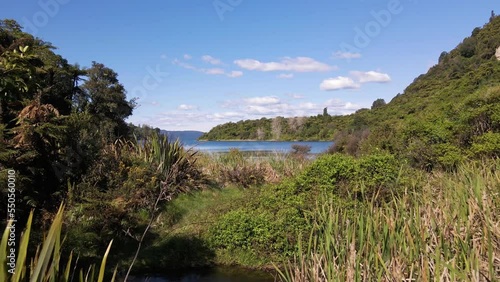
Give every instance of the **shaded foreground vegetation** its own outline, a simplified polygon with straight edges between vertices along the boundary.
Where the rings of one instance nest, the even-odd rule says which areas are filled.
[[[361,110],[350,116],[332,117],[325,113],[307,121],[277,119],[280,123],[263,119],[256,137],[280,139],[335,138],[336,142],[328,152],[313,161],[306,157],[308,148],[295,147],[290,154],[246,155],[236,150],[217,155],[207,155],[184,149],[180,143],[160,134],[158,129],[130,125],[123,122],[134,110],[134,101],[125,100],[125,91],[112,70],[94,61],[88,69],[71,64],[53,52],[54,46],[24,32],[16,22],[9,20],[0,21],[0,179],[6,183],[9,169],[16,171],[16,230],[25,230],[16,249],[20,276],[11,276],[2,262],[0,281],[18,281],[35,277],[67,281],[70,273],[80,274],[79,281],[102,281],[116,275],[125,279],[129,273],[160,273],[171,268],[185,268],[220,264],[272,269],[277,268],[283,281],[390,281],[399,280],[494,281],[500,279],[500,196],[499,156],[500,152],[500,63],[493,55],[500,42],[500,17],[493,17],[485,27],[477,29],[454,50],[442,54],[438,64],[416,80],[388,104],[378,101],[371,110]],[[1,190],[1,211],[7,210],[7,192]],[[102,260],[103,254],[108,266],[97,273],[94,265]],[[241,121],[234,132],[237,139],[246,123]],[[0,254],[7,249],[4,232]],[[63,201],[66,206],[64,216],[58,208]],[[228,132],[223,125],[214,131]]]
[[[438,280],[455,281],[494,281],[500,279],[500,162],[496,161],[481,161],[460,165],[456,172],[420,172],[398,164],[389,156],[371,157],[359,160],[341,155],[325,155],[280,183],[246,189],[232,185],[222,189],[206,189],[178,196],[162,208],[162,212],[151,227],[151,234],[138,258],[135,269],[141,273],[161,273],[170,269],[218,264],[238,265],[271,269],[273,264],[277,267],[281,281],[390,281],[409,279],[420,281]],[[122,270],[130,261],[132,252],[125,252],[113,245],[108,260],[109,269],[107,274],[110,278],[115,265]],[[63,277],[68,271],[85,267],[81,263],[73,266],[70,255],[70,267],[50,268],[46,273],[55,277]],[[52,259],[68,258],[62,252],[65,248],[56,243]],[[58,214],[55,219],[59,233],[63,218]],[[44,244],[54,236],[50,230]],[[381,171],[391,162],[395,164],[388,170]],[[373,169],[368,175],[364,169],[367,165]],[[120,254],[120,258],[113,259],[113,252]],[[364,179],[378,179],[367,183]],[[68,239],[75,235],[68,233]]]

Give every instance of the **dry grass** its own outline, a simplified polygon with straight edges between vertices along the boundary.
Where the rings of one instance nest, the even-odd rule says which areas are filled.
[[[310,161],[304,157],[288,154],[276,153],[242,152],[236,149],[232,149],[229,153],[207,154],[199,154],[197,161],[203,169],[204,173],[213,179],[222,186],[226,186],[232,184],[244,187],[249,187],[253,185],[259,185],[267,183],[278,183],[285,178],[294,176],[304,168]]]

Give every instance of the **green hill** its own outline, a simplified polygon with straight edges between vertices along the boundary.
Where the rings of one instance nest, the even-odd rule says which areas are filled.
[[[470,37],[465,38],[456,48],[449,52],[443,52],[439,58],[439,62],[426,73],[418,77],[400,94],[395,97],[387,104],[376,101],[371,109],[362,109],[353,114],[345,116],[318,115],[313,117],[248,120],[216,126],[200,138],[211,140],[245,139],[304,140],[334,140],[336,144],[331,150],[357,155],[377,151],[385,151],[408,158],[414,165],[430,169],[435,166],[452,167],[465,157],[500,156],[500,62],[495,55],[500,45],[500,17],[494,16],[483,28],[475,28]]]

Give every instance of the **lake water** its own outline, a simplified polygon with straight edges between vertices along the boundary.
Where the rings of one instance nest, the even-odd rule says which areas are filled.
[[[284,153],[292,151],[292,145],[296,144],[310,146],[311,148],[310,153],[317,154],[325,152],[334,142],[320,141],[313,141],[309,142],[303,141],[298,142],[292,141],[207,141],[185,140],[181,140],[185,148],[191,148],[203,152],[212,153],[229,152],[230,149],[234,148],[243,151],[256,151],[277,152]]]

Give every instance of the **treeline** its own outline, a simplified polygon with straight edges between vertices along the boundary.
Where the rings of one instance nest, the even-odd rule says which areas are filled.
[[[326,114],[310,117],[285,118],[281,117],[271,119],[249,120],[216,126],[200,138],[210,140],[250,139],[255,140],[333,140],[335,144],[331,151],[358,155],[384,151],[406,158],[414,165],[429,170],[437,167],[452,169],[460,162],[469,157],[498,157],[500,152],[500,63],[495,54],[500,45],[500,17],[492,16],[489,23],[481,28],[477,28],[452,51],[442,53],[439,58],[439,62],[426,73],[418,77],[402,93],[397,95],[387,105],[381,98],[375,101],[370,109],[360,109],[356,113],[345,116],[330,116]]]
[[[216,126],[199,138],[202,140],[265,140],[284,141],[331,140],[336,128],[341,125],[335,117],[326,114],[308,117],[293,117],[287,118],[283,117],[267,118],[262,118],[258,120],[247,120],[236,122],[231,122]]]
[[[135,104],[133,100],[127,100],[124,87],[118,82],[117,73],[102,64],[94,62],[87,69],[71,63],[53,51],[57,49],[51,44],[22,31],[22,27],[13,20],[1,20],[0,25],[0,166],[2,184],[5,179],[5,169],[14,169],[17,173],[18,213],[25,216],[31,208],[38,207],[52,212],[67,195],[69,183],[79,182],[98,157],[104,147],[119,138],[130,138],[131,130],[124,120],[131,115]],[[6,201],[2,200],[1,206],[4,211]],[[5,197],[3,189],[1,195]]]

